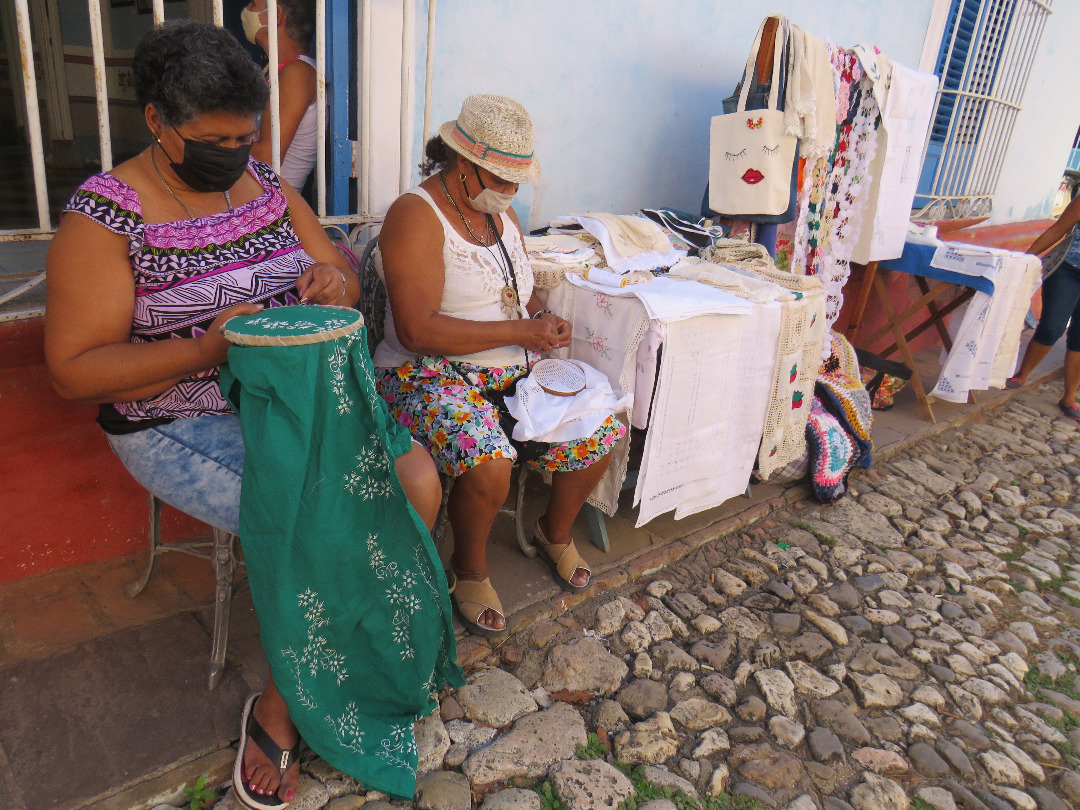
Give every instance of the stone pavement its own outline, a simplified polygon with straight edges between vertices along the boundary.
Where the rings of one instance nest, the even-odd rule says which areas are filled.
[[[791,810],[954,810],[1056,810],[1080,805],[1080,566],[1080,426],[1057,414],[1058,381],[1024,393],[982,422],[948,429],[858,474],[848,497],[828,508],[798,500],[737,532],[697,536],[679,558],[553,614],[516,618],[516,633],[470,661],[469,686],[442,698],[441,709],[416,727],[422,770],[414,803],[395,801],[364,791],[313,756],[305,760],[297,810],[410,807],[420,810],[532,810],[630,807],[656,809],[764,807]],[[228,795],[217,809],[239,807]]]
[[[616,807],[627,791],[639,790],[632,809],[673,782],[705,807],[791,806],[790,810],[890,807],[950,807],[942,793],[916,794],[922,788],[944,788],[960,807],[1051,807],[1054,795],[1066,803],[1078,740],[1067,737],[1080,718],[1080,695],[1072,690],[1072,670],[1043,672],[1038,665],[1075,667],[1067,554],[1080,533],[1065,523],[1077,506],[1073,495],[1080,435],[1054,408],[1060,382],[1036,390],[983,397],[983,406],[942,406],[943,420],[976,420],[962,427],[933,426],[900,413],[880,414],[874,430],[881,452],[872,471],[854,476],[852,494],[830,509],[807,503],[807,487],[756,486],[753,497],[678,523],[662,517],[637,530],[628,503],[611,523],[613,551],[607,556],[581,543],[597,574],[595,587],[582,596],[557,595],[541,564],[521,557],[507,530],[492,540],[492,564],[515,632],[501,644],[459,635],[461,659],[471,674],[471,687],[444,697],[442,715],[424,720],[419,733],[424,768],[417,808]],[[243,591],[234,602],[226,680],[210,695],[204,688],[210,582],[204,562],[169,554],[145,594],[130,602],[121,595],[138,562],[132,556],[0,586],[0,808],[125,810],[152,806],[152,796],[180,805],[178,789],[206,772],[214,785],[228,780],[242,699],[266,677],[253,612]],[[315,759],[307,761],[298,810],[388,807]],[[1000,800],[977,792],[992,784],[1026,791]],[[628,782],[606,759],[642,766]],[[565,801],[561,806],[527,788],[545,784]],[[578,759],[578,742],[593,756],[611,744],[610,757]],[[691,808],[690,798],[675,794],[675,808]],[[1008,403],[979,416],[987,401]]]

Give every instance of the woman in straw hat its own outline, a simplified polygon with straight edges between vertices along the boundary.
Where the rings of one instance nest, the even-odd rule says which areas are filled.
[[[508,493],[512,466],[517,455],[486,395],[509,388],[542,353],[570,345],[570,323],[547,311],[533,294],[533,275],[524,247],[520,224],[510,205],[520,183],[536,182],[541,169],[533,153],[533,124],[526,110],[516,101],[492,94],[468,96],[457,119],[444,124],[426,146],[425,180],[397,199],[387,212],[375,261],[387,285],[389,300],[384,340],[373,353],[381,392],[394,416],[430,451],[442,473],[456,478],[447,508],[456,546],[451,559],[453,599],[466,626],[475,633],[493,637],[507,632],[503,608],[487,576],[486,545],[492,523]],[[583,440],[555,445],[529,463],[553,472],[551,501],[535,526],[534,540],[559,583],[572,593],[587,589],[592,574],[569,536],[573,521],[610,462],[609,451],[627,429],[610,415],[593,435]]]

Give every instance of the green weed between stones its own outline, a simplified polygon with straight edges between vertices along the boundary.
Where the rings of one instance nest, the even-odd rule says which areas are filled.
[[[1077,672],[1068,672],[1055,680],[1042,673],[1035,668],[1031,668],[1024,674],[1024,685],[1036,698],[1042,698],[1042,689],[1049,689],[1060,693],[1073,700],[1080,700],[1080,693],[1075,692],[1075,680],[1077,676]]]
[[[194,785],[185,786],[183,789],[184,800],[188,803],[189,810],[203,810],[211,805],[214,801],[216,797],[215,791],[206,786],[207,779],[207,775],[203,775],[198,778]]]
[[[1021,545],[1021,547],[1009,552],[1003,553],[997,555],[1000,559],[1006,562],[1013,562],[1019,560],[1028,549],[1025,545]]]
[[[911,801],[910,810],[935,810],[934,806],[920,798],[916,797]]]
[[[1071,741],[1061,742],[1059,741],[1051,743],[1069,765],[1075,767],[1080,761],[1080,752],[1078,752],[1076,747]]]
[[[619,804],[617,810],[636,810],[650,800],[660,798],[671,800],[678,810],[764,810],[763,805],[757,800],[744,796],[732,796],[726,793],[704,798],[700,802],[684,792],[670,787],[657,785],[646,778],[644,766],[617,762],[595,733],[589,733],[586,744],[577,746],[576,755],[579,759],[604,759],[612,764],[630,779],[636,793]],[[546,781],[533,788],[540,796],[543,810],[565,810],[566,805],[558,795],[550,781]]]
[[[838,544],[836,539],[813,528],[810,524],[803,522],[796,522],[792,524],[797,528],[801,529],[810,533],[821,543],[829,547],[834,547]]]

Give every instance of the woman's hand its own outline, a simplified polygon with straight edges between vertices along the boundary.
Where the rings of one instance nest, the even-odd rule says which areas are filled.
[[[538,320],[544,320],[555,325],[559,337],[561,342],[554,348],[562,348],[570,345],[572,334],[572,326],[570,322],[559,316],[550,312],[544,312]]]
[[[246,302],[229,307],[217,316],[203,335],[198,338],[200,351],[206,358],[209,365],[218,366],[226,362],[228,349],[232,345],[223,335],[225,323],[233,317],[258,313],[264,308],[262,305]]]
[[[518,342],[523,347],[536,353],[545,353],[570,345],[570,326],[568,322],[549,313],[546,313],[539,318],[520,321],[522,332]],[[564,329],[558,322],[565,325]]]
[[[347,284],[345,272],[338,267],[327,262],[316,262],[308,267],[297,280],[296,287],[301,297],[301,303],[332,305],[343,305],[347,296]]]

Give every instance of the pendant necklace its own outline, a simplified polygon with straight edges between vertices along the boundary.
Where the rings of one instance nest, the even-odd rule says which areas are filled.
[[[153,167],[159,179],[167,191],[186,213],[189,219],[197,219],[194,215],[165,179],[159,169],[156,162],[156,146],[151,146],[151,156]],[[224,190],[223,192],[228,209],[232,210],[230,195],[228,190]]]
[[[462,221],[470,237],[489,252],[500,270],[505,284],[500,292],[500,298],[503,309],[509,316],[520,315],[519,298],[515,285],[511,285],[512,264],[509,274],[507,269],[498,259],[488,242],[476,236],[460,208],[450,193],[441,172],[438,178],[444,194]],[[486,235],[490,238],[494,229],[492,217],[488,216]]]

